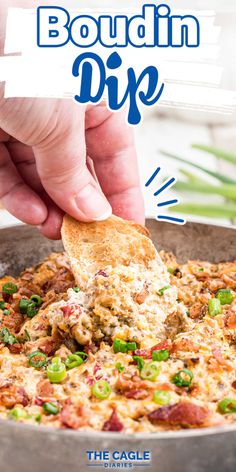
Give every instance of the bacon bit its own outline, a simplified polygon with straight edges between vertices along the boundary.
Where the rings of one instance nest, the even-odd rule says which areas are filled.
[[[136,400],[140,400],[145,399],[149,396],[149,392],[148,392],[145,390],[140,389],[138,390],[132,390],[128,392],[125,393],[125,397],[129,399],[131,398]]]
[[[66,305],[62,307],[61,306],[61,311],[62,311],[65,317],[66,318],[67,318],[76,313],[76,314],[80,315],[82,311],[80,306],[78,305]]]
[[[127,392],[133,392],[138,390],[153,391],[155,388],[155,384],[152,382],[140,379],[140,377],[136,375],[127,378],[125,374],[120,374],[117,379],[116,384],[115,386],[117,390],[126,395]]]
[[[148,359],[152,358],[152,352],[156,350],[171,349],[172,344],[170,340],[164,340],[162,341],[156,345],[151,347],[152,348],[146,349],[136,350],[134,351],[134,355],[136,355],[147,358]]]
[[[203,407],[194,404],[189,402],[181,402],[176,404],[169,406],[159,408],[148,414],[148,418],[151,423],[163,423],[167,424],[178,425],[186,427],[203,426],[209,416],[209,410]]]
[[[105,422],[103,426],[102,431],[117,432],[121,432],[124,428],[124,427],[117,414],[116,410],[114,409],[109,419]]]
[[[20,330],[24,321],[24,318],[22,314],[18,313],[11,313],[10,315],[4,316],[4,318],[2,320],[2,324],[1,326],[9,329],[9,331],[15,334],[17,334]]]
[[[176,340],[173,344],[172,348],[172,352],[179,352],[177,351],[189,352],[193,351],[194,352],[199,352],[199,345],[198,345],[189,339],[183,338],[182,339]]]
[[[100,275],[104,277],[108,277],[107,273],[103,270],[99,270],[95,275],[95,276]]]
[[[189,315],[191,319],[202,319],[206,314],[206,310],[207,310],[206,306],[201,304],[202,303],[196,303],[190,308],[189,313]]]
[[[233,387],[236,391],[236,380],[232,382],[232,389]]]
[[[62,410],[60,416],[61,423],[66,427],[72,429],[77,429],[84,424],[84,422],[81,415],[82,413],[82,409],[77,407],[74,405],[67,404]]]
[[[55,353],[60,347],[62,339],[60,335],[58,334],[50,338],[48,338],[42,341],[39,345],[39,350],[40,350],[47,355],[51,355]]]
[[[134,294],[134,298],[133,296],[134,301],[140,305],[144,303],[149,294],[149,292],[145,283],[142,289],[139,293]]]
[[[232,310],[229,310],[226,315],[225,318],[225,326],[227,326],[229,328],[236,328],[236,312]]]
[[[37,383],[36,388],[37,392],[40,397],[48,397],[53,396],[54,392],[54,386],[50,383],[48,379],[42,379]]]
[[[229,287],[235,290],[236,290],[236,274],[231,273],[233,274],[231,276],[224,274],[223,273],[222,277],[224,281],[227,285],[227,287]]]
[[[224,366],[228,369],[226,370],[232,370],[232,367],[227,360],[223,358],[222,352],[221,349],[216,347],[217,348],[212,348],[212,353],[217,362],[222,366]]]
[[[13,354],[19,354],[24,350],[24,346],[22,344],[18,343],[19,344],[8,345],[8,347],[9,351]]]
[[[26,407],[29,402],[29,398],[24,388],[22,387],[17,387],[16,385],[10,384],[0,388],[0,404],[6,407],[7,408],[11,408],[15,406],[17,404],[21,404]]]
[[[84,348],[84,352],[88,354],[90,353],[95,354],[98,350],[97,346],[93,343],[91,343],[87,345]]]
[[[39,406],[43,406],[43,405],[45,402],[45,400],[44,400],[38,396],[36,396],[34,400],[35,405]]]

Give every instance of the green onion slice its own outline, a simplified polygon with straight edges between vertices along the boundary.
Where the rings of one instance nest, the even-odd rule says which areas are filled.
[[[5,283],[2,288],[2,292],[6,294],[11,295],[17,292],[18,290],[17,286],[13,283],[11,282],[7,282],[9,283]]]
[[[169,405],[171,400],[171,395],[169,392],[162,390],[158,390],[154,392],[153,399],[154,402],[160,405]]]
[[[136,342],[127,342],[127,351],[133,351],[137,349],[137,345]]]
[[[68,356],[65,362],[67,369],[72,369],[79,366],[84,362],[82,358],[78,355],[74,354],[72,354]]]
[[[74,287],[73,290],[75,293],[79,293],[81,291],[80,287]]]
[[[104,380],[100,380],[94,384],[92,390],[92,392],[95,397],[99,399],[105,399],[109,397],[111,393],[111,388],[108,382]]]
[[[140,377],[144,380],[155,381],[160,373],[161,365],[159,362],[146,362],[141,370],[140,375]]]
[[[139,370],[143,370],[142,369],[145,363],[144,359],[141,356],[135,355],[133,357],[134,360],[137,364]]]
[[[88,354],[82,351],[78,351],[74,353],[75,355],[80,356],[84,361],[88,356]]]
[[[67,376],[66,367],[64,363],[62,363],[61,359],[58,357],[56,357],[52,359],[51,364],[48,365],[47,370],[47,376],[51,383],[59,383],[63,381],[66,377]]]
[[[225,414],[229,414],[234,413],[236,412],[236,399],[226,398],[219,402],[218,407],[221,413]]]
[[[6,308],[3,312],[3,315],[8,316],[6,315],[10,315],[11,311],[7,309]]]
[[[158,350],[152,351],[152,360],[155,361],[161,362],[162,361],[167,361],[169,358],[169,350],[165,349],[161,349],[163,350]]]
[[[23,298],[22,298],[19,303],[19,309],[21,314],[27,314],[27,309],[29,304],[31,303],[30,300]]]
[[[41,297],[38,295],[32,295],[30,298],[30,299],[37,307],[41,306],[43,301]]]
[[[1,341],[5,343],[6,344],[12,345],[18,343],[18,341],[16,337],[10,333],[10,332],[7,328],[3,328],[0,332],[0,337]]]
[[[32,318],[36,315],[37,315],[38,311],[39,311],[39,307],[33,302],[30,302],[27,307],[27,313],[26,311],[27,317]]]
[[[125,368],[119,361],[115,366],[119,373],[122,373],[124,370]]]
[[[163,296],[165,291],[173,287],[171,285],[167,285],[163,287],[164,288],[159,289],[157,293],[159,296]]]
[[[18,407],[14,407],[8,414],[8,418],[13,420],[16,421],[26,419],[28,418],[28,415],[26,411],[21,408]]]
[[[114,353],[120,353],[118,352],[127,353],[127,343],[125,341],[118,339],[114,339],[113,346]]]
[[[29,365],[34,368],[39,369],[45,365],[47,361],[47,357],[44,353],[39,351],[35,351],[28,356],[29,361]]]
[[[220,301],[221,305],[231,304],[234,299],[233,292],[229,289],[219,289],[216,294],[216,298]]]
[[[208,309],[209,315],[213,317],[216,316],[222,312],[221,307],[221,303],[219,299],[215,298],[212,298],[208,300]]]
[[[5,302],[4,301],[0,301],[0,309],[3,310],[5,309]]]
[[[55,403],[49,402],[45,402],[43,405],[43,407],[44,411],[48,413],[53,415],[57,415],[59,413],[59,409]]]
[[[189,387],[191,384],[194,377],[193,372],[187,369],[183,369],[178,372],[172,378],[172,383],[179,387]]]

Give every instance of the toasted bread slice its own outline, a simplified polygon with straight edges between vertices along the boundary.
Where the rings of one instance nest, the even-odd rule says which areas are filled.
[[[162,266],[162,263],[152,242],[149,237],[149,233],[147,229],[135,223],[113,216],[105,221],[88,223],[79,222],[67,215],[66,215],[63,222],[62,233],[63,244],[71,260],[75,278],[78,282],[78,268],[85,269],[91,274],[95,273],[108,265],[114,267],[122,265],[127,266],[131,263],[136,264],[141,264],[147,267],[150,261],[157,259]]]

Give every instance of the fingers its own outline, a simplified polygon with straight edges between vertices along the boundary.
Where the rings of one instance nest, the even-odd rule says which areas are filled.
[[[124,124],[125,120],[124,115],[119,113],[111,114],[103,107],[97,107],[88,111],[87,116],[87,122],[86,141],[89,156],[93,159],[96,173],[102,189],[113,209],[113,213],[126,219],[131,219],[141,224],[144,224],[144,206],[140,186],[136,154],[132,129]]]
[[[70,125],[65,133],[58,135],[58,131],[53,135],[49,136],[43,143],[34,147],[37,169],[39,175],[44,188],[48,194],[58,207],[80,221],[90,221],[106,219],[111,213],[111,208],[93,177],[86,166],[86,150],[84,130],[84,116],[76,117],[70,121]]]
[[[46,220],[48,212],[45,205],[38,195],[35,194],[25,183],[17,171],[11,160],[9,153],[5,145],[0,143],[0,199],[6,209],[14,216],[27,224],[36,225],[41,225]]]

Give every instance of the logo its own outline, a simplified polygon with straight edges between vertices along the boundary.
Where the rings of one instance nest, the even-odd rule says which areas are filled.
[[[107,469],[133,469],[135,468],[140,469],[145,468],[151,465],[151,455],[150,451],[120,451],[116,450],[112,451],[104,450],[100,451],[86,450],[87,458],[87,467],[97,467]]]

